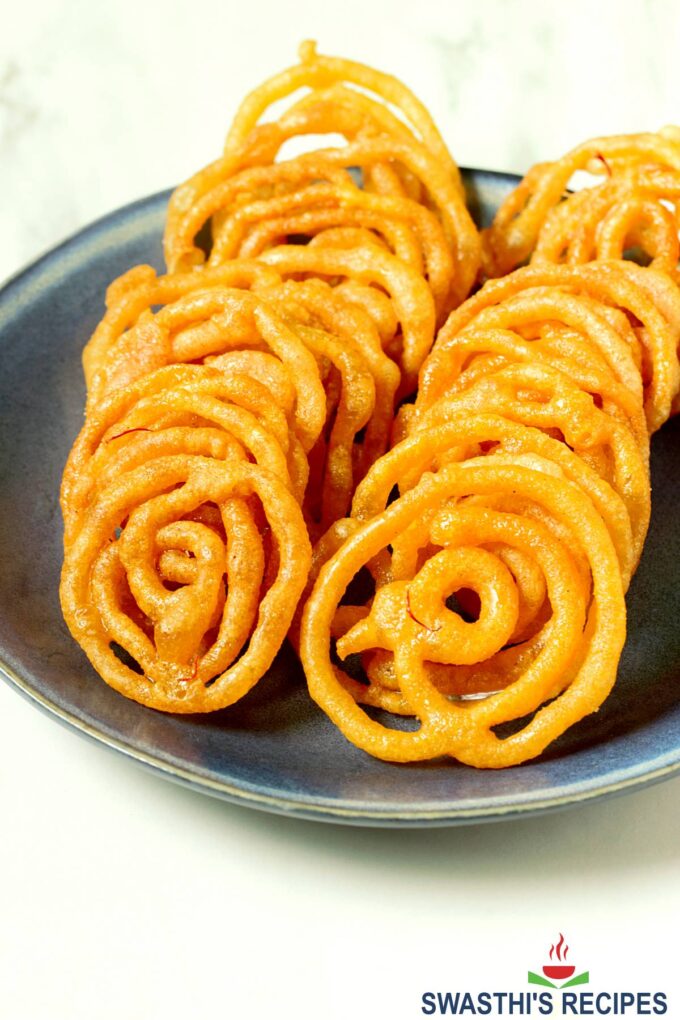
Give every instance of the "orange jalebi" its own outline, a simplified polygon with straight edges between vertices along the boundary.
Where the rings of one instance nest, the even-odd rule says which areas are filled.
[[[440,320],[467,295],[477,275],[481,252],[478,234],[466,207],[459,172],[429,114],[407,88],[393,78],[356,63],[318,55],[313,43],[304,43],[300,51],[301,63],[262,85],[243,102],[229,133],[223,157],[197,174],[176,191],[170,203],[165,239],[166,260],[172,272],[203,264],[207,256],[196,240],[204,225],[211,223],[211,241],[208,263],[214,265],[232,257],[258,253],[294,234],[312,238],[339,227],[350,227],[375,240],[380,238],[387,248],[428,281]],[[342,135],[348,144],[274,163],[283,146],[291,140],[312,134]],[[271,104],[287,98],[301,88],[310,90],[275,121],[259,122]],[[361,188],[350,172],[361,174]]]
[[[381,337],[369,313],[319,279],[283,282],[281,274],[260,263],[235,261],[218,270],[157,277],[150,267],[138,267],[110,287],[107,313],[84,352],[89,380],[88,407],[92,413],[106,396],[169,364],[206,363],[225,372],[238,372],[269,388],[271,397],[291,418],[304,453],[309,454],[314,477],[306,507],[310,521],[324,528],[348,511],[355,484],[387,446],[400,374],[397,366],[383,350]],[[338,252],[341,261],[354,253]]]
[[[421,760],[448,754],[477,767],[502,767],[538,755],[560,732],[599,705],[613,684],[625,633],[625,612],[619,563],[608,529],[587,495],[539,457],[494,463],[494,457],[480,457],[424,474],[419,483],[377,516],[360,523],[321,570],[302,617],[301,654],[312,696],[352,742],[380,758],[396,761]],[[358,653],[389,653],[396,691],[379,682],[376,700],[368,689],[342,672],[331,660],[330,635],[334,632],[339,659]],[[391,563],[381,565],[374,595],[362,612],[348,613],[350,628],[337,630],[338,606],[354,577],[387,553]],[[419,718],[418,731],[404,731],[371,718],[360,705],[360,700]],[[475,594],[481,605],[475,622],[466,622],[446,604],[450,596],[462,589]],[[529,601],[538,583],[551,610],[546,623]],[[482,700],[457,701],[450,696],[461,689],[473,694],[499,691]],[[496,732],[496,726],[532,718],[510,736]],[[393,697],[386,702],[379,696],[383,690]]]
[[[490,282],[451,315],[421,371],[416,403],[403,406],[395,430],[399,443],[375,463],[356,491],[350,519],[335,523],[315,550],[299,641],[311,694],[353,743],[380,757],[398,762],[448,755],[479,767],[502,767],[536,756],[566,728],[597,708],[612,687],[625,630],[624,594],[640,556],[649,519],[648,431],[665,421],[678,388],[679,295],[675,284],[658,271],[611,260],[580,267],[536,265]],[[372,718],[361,704],[418,719],[415,733]]]
[[[232,703],[265,671],[282,641],[307,578],[310,540],[348,513],[355,486],[388,445],[397,396],[414,389],[417,373],[433,342],[436,325],[469,290],[481,262],[479,237],[465,206],[460,175],[426,109],[395,79],[350,62],[320,56],[306,43],[300,65],[257,89],[239,109],[222,159],[177,190],[170,204],[166,235],[167,275],[137,266],[110,285],[105,315],[83,355],[88,392],[86,421],[66,466],[62,488],[66,540],[61,602],[70,628],[106,681],[138,700],[169,711],[204,711]],[[318,133],[345,135],[344,147],[275,162],[284,143]],[[309,91],[272,124],[257,123],[273,101],[290,96],[302,85]],[[210,219],[212,238],[207,265],[196,235]]]
[[[598,258],[623,257],[628,247],[639,247],[648,254],[657,268],[667,268],[673,276],[677,271],[678,227],[677,197],[680,184],[680,128],[670,125],[657,132],[603,137],[587,141],[556,161],[537,164],[527,174],[519,186],[505,199],[484,236],[485,268],[490,276],[501,276],[519,266],[535,252],[535,259],[575,264]],[[588,171],[600,183],[571,195],[566,190],[577,171]]]
[[[105,315],[86,348],[87,418],[65,468],[61,493],[66,535],[61,601],[70,629],[104,680],[129,697],[165,711],[208,711],[233,704],[265,674],[287,634],[300,653],[311,695],[349,740],[380,759],[405,762],[448,756],[477,767],[511,766],[537,756],[567,728],[601,705],[614,683],[626,628],[624,596],[640,557],[650,516],[649,440],[678,402],[680,130],[595,139],[554,162],[537,165],[507,198],[481,241],[467,209],[459,170],[425,107],[398,80],[357,63],[321,55],[305,42],[298,64],[259,86],[238,108],[221,157],[177,188],[170,201],[164,240],[167,275],[139,265],[110,285]],[[597,184],[569,193],[579,171],[593,174]],[[331,135],[328,147],[304,152],[306,138]],[[488,281],[471,296],[483,266]]]

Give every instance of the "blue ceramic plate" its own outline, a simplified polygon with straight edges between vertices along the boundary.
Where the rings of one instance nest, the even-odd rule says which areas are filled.
[[[35,703],[75,729],[171,779],[225,799],[266,810],[343,823],[402,826],[465,823],[516,816],[569,805],[664,778],[680,768],[680,598],[680,520],[677,482],[680,464],[680,422],[670,423],[653,440],[654,517],[644,557],[628,597],[630,632],[616,689],[600,711],[569,731],[538,760],[503,772],[478,771],[452,762],[404,766],[375,761],[349,744],[309,699],[294,655],[285,649],[266,678],[239,705],[205,717],[162,715],[122,698],[99,679],[65,628],[56,598],[61,557],[61,523],[57,497],[64,460],[83,419],[84,389],[80,364],[81,350],[102,313],[104,290],[111,279],[140,261],[161,268],[161,238],[167,193],[132,204],[87,228],[13,279],[0,294],[0,407],[2,418],[0,461],[0,655],[6,679]],[[472,170],[465,173],[472,211],[485,224],[517,179],[510,175]]]

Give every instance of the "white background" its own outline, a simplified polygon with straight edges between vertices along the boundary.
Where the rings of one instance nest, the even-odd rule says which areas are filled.
[[[680,778],[630,796],[536,819],[466,829],[401,832],[354,830],[271,817],[204,798],[167,784],[64,731],[0,684],[0,1017],[9,1020],[192,1020],[197,1017],[398,1020],[420,1016],[420,993],[457,987],[522,990],[528,969],[540,969],[549,944],[564,930],[579,970],[589,968],[598,987],[666,990],[675,999],[668,1016],[680,1017],[676,926],[680,905]],[[551,3],[493,0],[400,3],[374,0],[323,3],[211,0],[171,3],[44,0],[0,1],[0,278],[87,222],[121,204],[171,185],[216,155],[237,99],[263,77],[292,62],[298,40],[316,36],[322,49],[370,61],[403,77],[431,107],[459,163],[522,171],[534,160],[554,156],[591,134],[651,128],[680,117],[677,72],[680,8],[674,0]]]

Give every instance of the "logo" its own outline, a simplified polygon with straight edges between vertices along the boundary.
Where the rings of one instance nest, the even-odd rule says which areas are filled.
[[[589,983],[589,972],[585,971],[578,975],[574,976],[576,967],[567,963],[569,948],[565,941],[564,935],[560,933],[559,941],[551,946],[549,956],[550,963],[542,967],[542,976],[529,970],[527,979],[528,983],[553,988],[566,988]]]
[[[535,1020],[548,1016],[577,1017],[605,1017],[664,1016],[670,1011],[667,993],[653,988],[629,988],[575,987],[590,985],[590,971],[586,970],[579,972],[569,957],[570,950],[563,934],[559,932],[559,939],[550,948],[547,960],[538,972],[528,971],[527,978],[529,986],[543,986],[523,990],[508,988],[494,989],[487,984],[481,988],[466,988],[456,984],[442,990],[430,990],[420,993],[420,1014],[427,1017],[456,1016],[504,1017],[513,1016],[531,1017]]]

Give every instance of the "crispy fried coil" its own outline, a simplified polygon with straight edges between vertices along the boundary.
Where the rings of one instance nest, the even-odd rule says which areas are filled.
[[[98,494],[110,486],[118,476],[158,458],[186,454],[223,460],[251,461],[279,479],[301,503],[307,483],[308,462],[293,426],[294,393],[287,392],[288,379],[280,379],[275,371],[277,363],[272,359],[272,382],[268,386],[253,375],[202,365],[177,365],[161,368],[107,395],[89,416],[72,448],[62,478],[61,496],[66,546],[73,541]],[[252,352],[253,357],[271,357],[259,352]]]
[[[364,310],[338,296],[334,289],[317,278],[304,281],[290,281],[263,293],[266,298],[314,354],[319,363],[326,395],[326,425],[309,456],[311,473],[305,506],[306,517],[315,536],[346,514],[356,485],[371,465],[386,449],[393,417],[395,396],[400,376],[397,366],[383,353],[379,335],[371,319]]]
[[[596,406],[592,397],[562,372],[536,363],[520,363],[498,370],[473,382],[467,390],[443,397],[428,411],[411,423],[411,427],[426,429],[447,421],[452,415],[466,412],[471,415],[488,411],[518,423],[538,428],[564,442],[594,471],[615,490],[623,501],[631,521],[633,554],[636,564],[639,559],[649,523],[650,495],[647,449],[641,447],[626,422]]]
[[[315,243],[306,246],[286,245],[271,249],[262,255],[262,260],[284,278],[319,277],[336,284],[343,297],[367,310],[380,332],[383,349],[400,367],[402,374],[400,396],[414,391],[417,381],[417,374],[433,343],[436,323],[434,305],[430,291],[420,275],[391,254],[375,245],[365,245],[361,248],[347,248]]]
[[[307,459],[293,427],[294,390],[267,353],[244,352],[271,361],[269,386],[254,376],[197,365],[176,365],[159,369],[106,396],[88,418],[72,450],[64,472],[61,501],[65,525],[65,560],[62,587],[63,612],[75,636],[106,681],[137,701],[170,711],[209,711],[232,703],[243,695],[268,667],[287,631],[287,615],[280,615],[282,604],[299,599],[310,553],[308,536],[299,508],[308,476]],[[112,641],[132,658],[137,667],[131,668],[108,648]],[[200,479],[215,485],[215,493],[195,483]]]
[[[305,40],[299,48],[300,63],[276,75],[251,92],[243,101],[233,121],[225,146],[226,151],[240,150],[248,137],[271,105],[290,96],[301,87],[315,91],[338,85],[358,87],[362,92],[355,90],[351,93],[354,100],[369,98],[371,93],[377,96],[380,102],[371,101],[371,110],[385,131],[407,138],[419,140],[446,169],[462,193],[462,187],[457,167],[428,110],[406,86],[396,78],[354,61],[317,54],[315,42]],[[390,113],[388,104],[398,112],[399,118]]]
[[[676,202],[680,168],[680,128],[670,125],[657,132],[597,138],[582,144],[558,160],[535,165],[502,204],[491,227],[483,233],[484,262],[487,276],[501,276],[518,267],[538,249],[540,260],[582,262],[593,256],[608,258],[619,257],[630,247],[639,247],[652,256],[657,268],[670,269],[674,277],[677,270],[677,210],[668,210],[665,205]],[[604,182],[563,200],[573,174],[581,169],[605,178]]]
[[[640,556],[649,521],[648,429],[664,421],[677,389],[678,300],[674,284],[660,272],[618,262],[576,267],[536,265],[490,283],[452,314],[421,371],[416,404],[402,407],[395,429],[398,444],[375,463],[356,491],[350,519],[335,523],[315,548],[299,642],[313,696],[353,742],[379,756],[404,761],[446,753],[480,767],[499,767],[532,757],[577,719],[597,708],[613,683],[626,621],[622,598]],[[607,641],[606,684],[594,683],[587,650],[602,624],[597,596],[600,562],[614,553],[610,580],[617,589],[616,629]],[[359,703],[421,719],[419,735],[390,732],[363,714]],[[550,687],[537,683],[533,700],[526,677],[538,676],[548,645],[568,650]],[[558,601],[580,592],[575,638],[561,625]],[[603,529],[592,547],[577,541],[582,515]],[[536,712],[534,719],[515,736],[491,728]],[[347,597],[346,586],[367,567],[372,583],[361,599],[356,579]],[[348,675],[331,663],[332,642],[339,660],[358,656]],[[337,602],[331,614],[323,588],[330,583]],[[491,705],[522,706],[504,716]],[[320,638],[312,632],[327,625]]]
[[[308,454],[313,473],[305,504],[305,514],[315,535],[347,513],[356,483],[387,446],[401,374],[397,366],[383,350],[382,337],[369,312],[348,295],[318,279],[281,282],[282,275],[264,264],[238,261],[221,270],[157,278],[150,267],[137,267],[110,288],[107,313],[91,341],[88,411],[91,416],[108,396],[165,366],[189,362],[210,364],[231,379],[233,373],[254,379],[253,393],[266,386],[270,401],[290,418],[295,431],[296,494],[302,500],[300,453]],[[337,261],[348,262],[346,254],[340,250]],[[232,282],[249,289],[238,290],[227,285]]]
[[[480,238],[466,207],[458,170],[428,113],[409,91],[393,78],[354,63],[317,55],[312,44],[304,44],[301,50],[302,63],[265,83],[245,100],[235,118],[222,158],[196,174],[175,192],[170,202],[164,245],[169,270],[180,271],[204,263],[205,255],[195,238],[210,221],[212,241],[209,263],[215,265],[230,257],[257,253],[293,234],[313,237],[326,230],[347,227],[380,237],[393,253],[428,279],[440,320],[467,295],[476,277],[481,257]],[[330,133],[345,136],[346,146],[314,152],[274,164],[284,144],[297,137]],[[302,86],[312,90],[273,122],[257,123],[272,103],[289,96]],[[347,170],[361,171],[362,187],[358,187]],[[355,84],[376,94],[379,101],[351,86]]]
[[[290,236],[299,239],[318,238],[326,243],[343,238],[347,246],[360,247],[375,242],[426,279],[434,300],[438,323],[442,323],[454,304],[451,293],[451,282],[454,277],[453,259],[441,224],[432,211],[411,199],[389,195],[377,195],[360,188],[348,177],[340,184],[316,180],[307,187],[267,199],[257,199],[225,211],[207,262],[209,266],[220,265],[231,258],[252,258],[287,241]],[[322,163],[320,173],[327,171]]]
[[[416,407],[403,411],[401,430],[425,429],[444,422],[452,415],[492,412],[520,424],[536,427],[564,442],[621,497],[629,516],[632,530],[633,568],[639,560],[649,521],[650,508],[648,420],[659,425],[677,389],[676,334],[666,326],[666,348],[658,352],[660,336],[655,335],[657,356],[648,388],[647,420],[643,413],[643,379],[646,375],[640,342],[628,318],[613,302],[618,301],[629,312],[631,304],[655,326],[666,325],[643,287],[632,283],[652,271],[616,263],[574,269],[563,267],[538,267],[520,270],[504,280],[490,282],[449,320],[422,372]],[[663,403],[651,380],[667,379]]]
[[[249,691],[269,667],[286,634],[297,601],[304,586],[310,560],[309,540],[298,503],[284,481],[269,470],[237,458],[222,459],[183,452],[153,458],[119,473],[99,487],[75,526],[72,539],[66,543],[60,593],[63,614],[71,632],[105,682],[127,696],[152,708],[174,712],[211,711],[232,704]]]
[[[579,468],[576,455],[545,458],[546,444],[562,445],[543,436],[536,445],[542,452],[496,453],[442,466],[436,473],[425,471],[415,485],[377,515],[338,523],[324,542],[331,556],[321,568],[303,614],[300,647],[311,695],[350,741],[377,757],[394,761],[424,760],[447,754],[476,767],[504,767],[532,758],[577,720],[597,709],[613,685],[625,633],[625,610],[619,560],[608,524],[622,543],[627,523],[615,496]],[[530,451],[537,438],[532,430],[492,420],[472,425],[460,418],[449,424],[445,442],[469,448],[484,434],[512,444],[513,437]],[[417,472],[437,455],[435,443],[423,432],[387,454],[390,477]],[[368,716],[360,701],[418,718],[417,731],[395,730]],[[357,603],[341,604],[348,588],[365,566],[373,573],[376,594]],[[377,489],[384,486],[378,504],[385,498],[385,476],[376,485],[372,472],[383,472],[381,460],[363,481],[357,505],[374,510]],[[360,654],[372,680],[368,687],[332,662],[332,644],[340,662]],[[457,592],[478,603],[476,619],[468,623],[446,603]],[[592,494],[612,508],[607,525],[592,498]],[[452,701],[459,694],[489,694],[482,700]]]
[[[678,239],[680,188],[680,171],[641,166],[624,171],[595,188],[587,188],[573,194],[550,211],[539,233],[531,260],[537,262],[581,264],[595,260],[623,259],[631,251],[653,268],[670,276],[676,283],[680,282],[678,267],[680,248]]]
[[[504,278],[489,282],[449,317],[420,376],[419,399],[421,407],[430,405],[448,384],[448,352],[456,349],[460,334],[478,326],[520,327],[524,335],[536,336],[539,327],[555,355],[558,348],[580,358],[583,370],[598,371],[605,359],[610,376],[629,389],[637,401],[641,379],[648,430],[655,431],[668,417],[680,384],[680,370],[677,353],[680,342],[680,290],[665,274],[627,262],[614,260],[579,266],[537,264],[518,270]],[[558,324],[568,327],[568,331],[557,329]]]
[[[95,334],[98,342],[105,335],[106,343],[97,353],[96,370],[92,376],[88,398],[88,413],[97,406],[105,395],[140,378],[160,367],[187,362],[209,362],[221,356],[257,352],[268,353],[284,366],[295,392],[294,409],[295,429],[306,453],[312,448],[320,435],[326,417],[326,400],[315,357],[293,329],[286,325],[269,304],[251,292],[217,284],[203,288],[203,275],[187,273],[187,277],[160,277],[155,286],[147,279],[139,290],[125,291],[122,303],[134,309],[135,317],[126,310],[125,320],[117,302],[109,306],[105,332],[99,327]],[[253,373],[266,362],[250,356],[250,368]],[[265,272],[261,278],[270,283],[278,279],[277,275]],[[168,302],[161,305],[159,295],[162,290],[169,293]],[[241,273],[241,267],[234,263],[234,273]],[[153,312],[149,304],[155,295]]]
[[[385,352],[379,325],[363,304],[353,298],[351,292],[340,287],[332,287],[321,279],[310,277],[304,280],[288,280],[284,283],[261,291],[262,296],[272,304],[286,320],[296,326],[312,326],[327,333],[339,350],[337,356],[338,374],[342,375],[343,358],[360,364],[364,373],[369,372],[373,381],[374,401],[361,446],[354,448],[355,481],[360,480],[372,464],[387,448],[394,412],[396,395],[400,384],[400,372],[397,366]],[[349,401],[360,400],[360,391],[346,395]],[[330,406],[327,412],[327,422],[331,415]]]
[[[142,345],[129,356],[129,370],[125,373],[126,361],[120,341],[128,331],[138,324],[141,317],[149,315],[154,307],[167,305],[198,289],[198,281],[193,274],[171,274],[158,276],[152,266],[140,265],[132,268],[112,282],[106,292],[106,312],[85,347],[82,356],[90,406],[115,385],[120,385],[160,366],[154,356],[148,363],[144,357],[145,351]],[[206,271],[201,277],[200,286],[205,289],[222,287],[248,289],[259,283],[264,286],[278,282],[279,278],[275,272],[258,262],[245,260],[232,262],[215,270]],[[108,378],[107,364],[116,348],[120,353],[118,370],[121,380]]]

